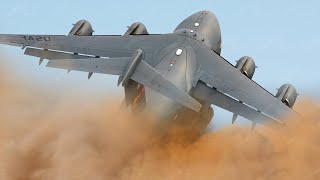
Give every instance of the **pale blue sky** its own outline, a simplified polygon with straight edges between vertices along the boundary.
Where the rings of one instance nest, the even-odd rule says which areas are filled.
[[[93,0],[89,1],[73,0],[67,1],[63,0],[47,1],[31,0],[25,1],[17,0],[3,1],[0,7],[0,19],[1,27],[0,33],[54,34],[67,34],[72,27],[71,24],[81,19],[86,19],[91,22],[97,34],[123,34],[126,30],[126,26],[136,21],[144,22],[150,33],[170,33],[185,18],[193,13],[204,9],[214,12],[220,21],[223,43],[222,55],[232,63],[236,60],[245,55],[253,57],[259,67],[253,79],[274,93],[283,83],[291,83],[295,85],[301,95],[314,96],[320,98],[320,60],[319,56],[320,48],[320,10],[320,1],[314,0],[299,1],[293,0],[273,0],[263,1],[246,0],[242,1],[208,0],[148,1],[144,0],[136,1],[111,1]],[[121,89],[116,88],[116,77],[100,75],[95,75],[90,82],[86,80],[87,74],[74,72],[67,76],[64,71],[39,67],[35,58],[23,56],[23,52],[18,48],[13,48],[1,46],[1,50],[8,52],[11,56],[16,57],[13,63],[12,75],[25,74],[34,77],[41,82],[47,82],[67,84],[94,92],[114,91],[122,93]],[[229,123],[232,115],[220,110],[216,110],[218,124]]]

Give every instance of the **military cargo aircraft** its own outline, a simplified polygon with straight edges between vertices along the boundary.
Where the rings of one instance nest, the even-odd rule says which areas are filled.
[[[25,50],[25,54],[40,58],[40,65],[44,59],[49,60],[47,66],[48,67],[87,72],[89,80],[94,73],[115,75],[119,76],[118,84],[123,86],[125,94],[124,106],[129,107],[133,112],[152,111],[158,118],[173,120],[181,119],[181,123],[199,127],[200,131],[206,129],[214,114],[211,105],[220,107],[233,113],[232,124],[240,116],[253,121],[253,128],[258,123],[273,123],[284,124],[278,119],[283,116],[297,113],[292,110],[298,95],[296,90],[291,84],[282,85],[275,96],[252,80],[256,68],[254,60],[247,56],[240,59],[235,66],[230,63],[220,55],[222,44],[220,28],[216,15],[208,11],[200,11],[183,20],[172,33],[164,34],[149,34],[143,23],[133,23],[124,35],[93,35],[93,29],[89,21],[83,20],[76,23],[68,35],[0,35],[0,44],[18,46]],[[192,122],[184,121],[185,117],[192,117]]]

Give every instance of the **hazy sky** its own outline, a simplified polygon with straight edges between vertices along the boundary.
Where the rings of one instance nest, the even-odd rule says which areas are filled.
[[[208,10],[214,12],[220,21],[223,43],[222,55],[232,63],[241,57],[247,55],[254,58],[258,67],[254,79],[273,93],[284,83],[290,83],[296,86],[300,94],[320,98],[320,74],[319,70],[320,62],[319,54],[320,50],[320,26],[319,22],[320,14],[320,1],[312,0],[300,1],[290,0],[247,1],[206,0],[150,1],[143,0],[137,1],[110,1],[94,0],[88,1],[74,0],[64,1],[60,0],[50,1],[27,0],[29,1],[12,0],[2,2],[0,8],[0,33],[51,34],[67,34],[73,28],[71,24],[81,19],[86,19],[91,22],[97,34],[123,34],[126,30],[126,26],[136,21],[144,22],[150,33],[170,33],[186,17],[200,10]],[[12,75],[19,74],[27,74],[34,77],[41,82],[63,83],[78,87],[88,88],[93,92],[116,91],[122,94],[122,90],[116,87],[117,78],[103,75],[95,75],[89,82],[86,78],[87,74],[74,72],[67,76],[64,70],[48,69],[43,66],[39,67],[35,58],[23,56],[23,52],[18,48],[14,48],[1,46],[0,50],[4,50],[14,57],[13,63],[16,68],[12,70]],[[218,124],[230,123],[232,115],[218,109],[216,112]]]

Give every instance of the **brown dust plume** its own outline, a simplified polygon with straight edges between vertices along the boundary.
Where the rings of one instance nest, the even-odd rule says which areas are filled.
[[[206,134],[193,143],[182,143],[158,138],[154,131],[156,126],[151,116],[146,115],[137,117],[119,111],[120,100],[106,96],[90,99],[79,91],[67,92],[55,89],[45,88],[31,80],[25,81],[6,76],[12,67],[5,66],[4,57],[0,62],[0,180],[82,180],[90,179],[95,180],[114,179],[118,180],[181,179],[210,179],[225,180],[242,179],[246,180],[257,179],[278,179],[282,180],[293,179],[320,179],[320,108],[319,103],[306,100],[300,101],[296,107],[297,111],[305,117],[302,121],[289,119],[286,127],[278,129],[259,127],[253,133],[248,127],[230,127]]]

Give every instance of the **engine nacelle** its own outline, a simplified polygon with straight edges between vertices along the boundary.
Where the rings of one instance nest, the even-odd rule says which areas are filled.
[[[91,23],[85,20],[81,20],[79,21],[75,24],[73,24],[73,27],[69,33],[69,36],[90,36],[92,35],[94,31],[91,24],[89,24]]]
[[[256,68],[256,66],[254,61],[251,57],[246,56],[242,57],[239,61],[238,60],[236,65],[235,67],[239,70],[240,70],[242,74],[243,74],[249,78],[252,79],[253,76]]]
[[[137,22],[135,23],[134,23],[130,26],[128,26],[128,29],[126,33],[125,32],[125,36],[128,35],[147,35],[149,34],[146,27],[143,23]]]
[[[276,97],[289,107],[292,108],[294,105],[296,101],[298,94],[294,86],[289,84],[284,84],[286,85],[281,86],[277,93]]]

